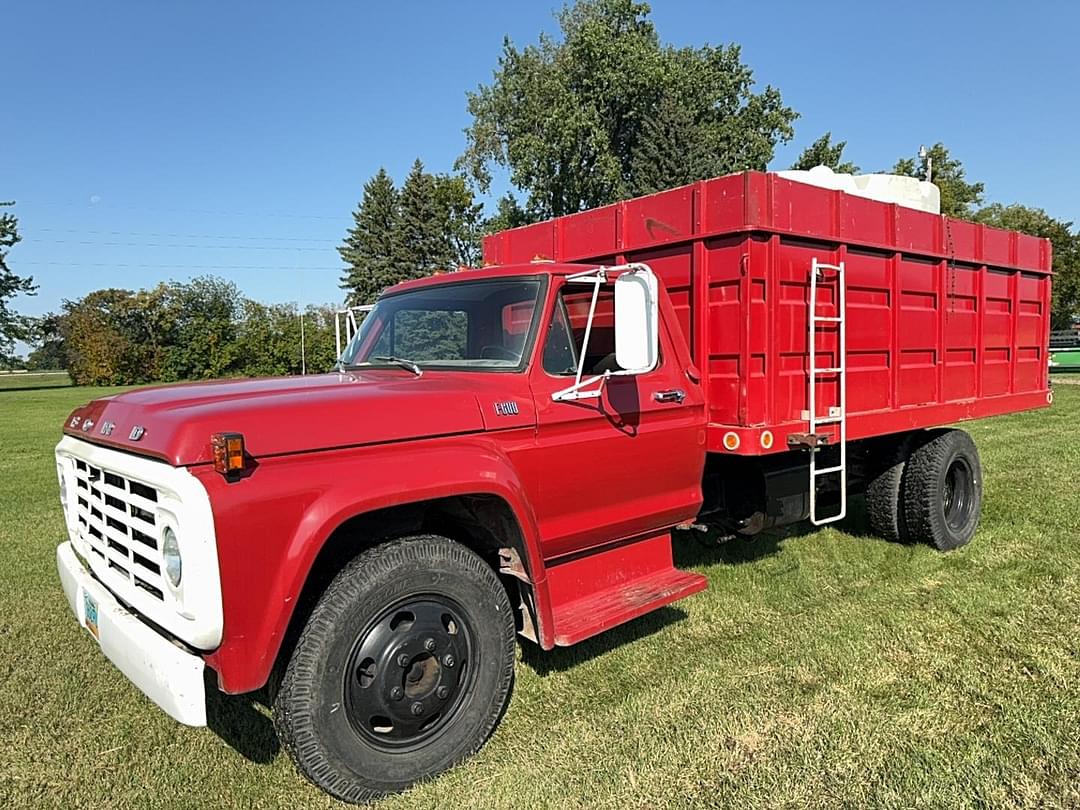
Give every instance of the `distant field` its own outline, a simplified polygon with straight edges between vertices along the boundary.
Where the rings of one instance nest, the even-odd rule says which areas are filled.
[[[71,380],[66,370],[56,372],[0,373],[0,392],[9,390],[71,386]]]
[[[971,546],[951,554],[871,539],[856,519],[848,527],[707,546],[688,536],[676,543],[678,563],[708,576],[708,591],[578,646],[548,654],[522,646],[513,703],[493,739],[470,764],[379,806],[389,808],[977,807],[1080,807],[1080,446],[1073,439],[1080,416],[1080,386],[1060,385],[1053,409],[974,423],[970,428],[982,451],[986,484],[984,521]],[[281,808],[338,806],[299,778],[271,735],[265,712],[244,699],[221,700],[214,712],[217,731],[180,727],[156,709],[109,664],[67,611],[54,570],[54,547],[63,534],[52,455],[61,421],[72,407],[105,389],[0,391],[0,740],[0,807]]]

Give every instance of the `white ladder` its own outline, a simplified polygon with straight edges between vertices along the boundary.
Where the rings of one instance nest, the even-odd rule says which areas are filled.
[[[816,440],[811,443],[809,472],[810,521],[817,526],[841,520],[846,516],[847,502],[847,477],[846,454],[847,427],[846,422],[846,285],[844,261],[834,265],[822,263],[814,258],[811,266],[808,323],[809,369],[808,434],[816,439],[819,426],[834,424],[839,425],[839,463],[833,466],[817,467],[818,449]],[[838,475],[840,480],[840,512],[822,517],[817,512],[817,495],[818,479],[830,475]],[[818,368],[817,363],[817,326],[825,323],[838,325],[837,365]],[[838,375],[839,406],[829,408],[829,414],[822,416],[817,413],[817,379],[823,375]],[[818,314],[817,297],[819,282],[827,282],[827,274],[835,274],[837,290],[836,316],[823,316]]]

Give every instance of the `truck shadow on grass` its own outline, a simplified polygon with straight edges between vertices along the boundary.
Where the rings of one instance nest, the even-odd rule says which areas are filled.
[[[524,642],[520,644],[522,663],[541,676],[568,670],[620,647],[647,637],[687,617],[687,613],[679,607],[665,606],[631,621],[613,628],[570,647],[558,647],[546,652],[533,642]]]
[[[731,565],[748,564],[782,552],[783,541],[790,538],[812,535],[823,529],[804,521],[793,525],[765,532],[755,537],[738,536],[720,541],[714,533],[704,534],[694,531],[675,532],[673,536],[674,565],[682,569],[721,564]],[[521,661],[540,676],[565,671],[626,645],[647,637],[687,617],[688,613],[677,606],[666,606],[571,647],[559,647],[545,652],[532,642],[521,643]],[[854,535],[868,535],[869,531],[862,497],[857,496],[850,498],[848,516],[833,526],[839,530]]]
[[[280,745],[269,714],[269,693],[265,688],[254,693],[239,695],[227,695],[218,690],[215,677],[207,669],[206,696],[207,726],[218,737],[247,760],[259,764],[268,764],[276,758],[280,750]]]
[[[209,729],[244,758],[256,764],[268,764],[278,756],[280,747],[269,713],[270,697],[267,689],[244,695],[227,695],[220,692],[212,674],[207,672],[207,722]],[[542,677],[571,669],[621,647],[648,637],[688,617],[687,612],[677,606],[666,606],[571,647],[558,647],[548,652],[529,642],[521,642],[521,662]],[[784,539],[812,535],[821,530],[805,521],[791,526],[765,532],[756,537],[740,537],[718,541],[715,535],[688,531],[674,533],[674,564],[682,569],[720,564],[735,565],[751,563],[781,553]],[[857,535],[869,534],[862,498],[853,498],[850,504],[849,516],[835,526],[842,531]]]
[[[675,532],[673,545],[674,563],[676,567],[687,568],[720,564],[736,565],[750,563],[781,553],[784,540],[812,535],[829,528],[834,528],[845,533],[858,536],[872,536],[865,510],[864,499],[860,496],[852,496],[848,503],[848,514],[844,519],[826,527],[815,526],[806,520],[791,525],[765,531],[756,536],[737,536],[722,538],[712,531],[707,534],[690,531]]]

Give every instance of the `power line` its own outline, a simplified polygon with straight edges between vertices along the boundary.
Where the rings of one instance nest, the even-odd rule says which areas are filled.
[[[334,221],[341,222],[349,217],[348,212],[344,216],[314,215],[286,212],[254,212],[220,211],[174,208],[163,208],[141,205],[116,205],[105,202],[92,203],[88,202],[37,202],[33,200],[28,201],[24,198],[16,201],[22,207],[59,207],[87,209],[103,212],[111,210],[127,210],[145,212],[191,214],[207,216],[235,216],[240,217],[302,219]]]
[[[268,265],[213,265],[191,264],[135,264],[104,262],[92,263],[49,261],[20,261],[18,265],[37,266],[51,266],[81,269],[86,268],[102,268],[145,269],[149,270],[160,269],[213,270],[276,270],[305,272],[309,271],[322,272],[344,272],[347,268],[343,266],[330,267],[326,266]]]
[[[23,243],[56,244],[69,244],[100,247],[137,247],[170,248],[214,249],[295,251],[318,252],[322,253],[334,249],[330,244],[322,248],[290,246],[229,245],[210,245],[167,243],[122,242],[102,242],[90,240],[39,239],[23,239]]]
[[[74,235],[85,234],[100,236],[111,236],[165,238],[226,240],[268,242],[284,241],[289,242],[299,242],[326,243],[326,239],[307,237],[254,236],[202,234],[159,232],[113,231],[78,229],[50,228],[33,228],[34,233],[61,233]]]

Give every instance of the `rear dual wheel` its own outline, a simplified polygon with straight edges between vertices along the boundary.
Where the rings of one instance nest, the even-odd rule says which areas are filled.
[[[978,452],[972,438],[962,430],[944,429],[902,437],[887,447],[883,465],[868,484],[866,492],[867,513],[872,530],[887,539],[905,542],[925,542],[943,551],[952,550],[968,543],[976,531],[981,513],[982,489],[982,473]]]
[[[361,553],[337,575],[317,604],[293,652],[274,702],[274,720],[279,738],[301,772],[316,785],[343,801],[364,802],[401,790],[454,766],[479,749],[498,723],[509,700],[514,670],[515,624],[506,591],[491,567],[472,551],[446,538],[425,534],[390,542]]]

